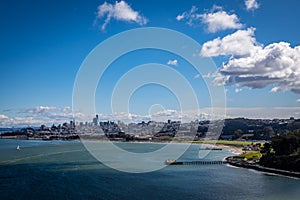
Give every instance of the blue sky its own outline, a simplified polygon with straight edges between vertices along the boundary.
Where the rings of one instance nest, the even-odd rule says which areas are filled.
[[[291,116],[300,117],[300,46],[298,19],[300,2],[296,0],[283,1],[279,0],[248,0],[248,9],[245,0],[216,1],[204,0],[140,1],[136,0],[116,1],[83,1],[77,0],[61,1],[13,1],[0,1],[0,25],[1,29],[0,40],[0,90],[1,94],[0,109],[0,126],[22,126],[56,122],[72,118],[72,99],[73,85],[78,71],[84,59],[98,44],[114,35],[130,29],[144,27],[160,27],[175,30],[185,34],[207,48],[202,50],[199,55],[212,57],[218,68],[215,73],[208,75],[215,84],[223,85],[226,89],[227,104],[229,117],[241,116],[250,117],[286,117]],[[96,110],[105,120],[110,115],[110,98],[113,89],[119,78],[129,70],[138,65],[154,62],[167,65],[185,76],[193,87],[200,103],[200,107],[206,108],[211,106],[208,92],[203,80],[184,59],[171,53],[154,50],[145,50],[131,53],[121,57],[112,64],[99,84],[96,93]],[[155,85],[148,85],[137,90],[133,95],[129,104],[129,111],[139,119],[144,119],[151,105],[160,104],[165,108],[161,113],[171,113],[181,108],[173,94],[165,88]]]

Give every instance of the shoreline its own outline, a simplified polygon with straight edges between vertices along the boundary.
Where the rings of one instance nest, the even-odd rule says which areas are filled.
[[[211,143],[205,143],[205,141],[197,143],[196,143],[192,141],[165,141],[161,140],[143,141],[124,141],[118,140],[114,141],[107,139],[82,139],[82,138],[70,140],[45,140],[38,138],[31,138],[27,139],[19,138],[12,138],[8,137],[6,138],[0,138],[6,140],[6,139],[11,140],[19,140],[38,141],[46,141],[44,142],[51,141],[71,141],[90,142],[110,142],[115,143],[113,142],[122,143],[142,144],[161,144],[165,145],[170,144],[174,144],[178,145],[183,144],[198,145],[202,145],[210,147],[218,147],[223,149],[227,149],[232,153],[237,155],[243,153],[242,147],[234,145],[230,145],[220,144],[217,143],[218,140],[217,139],[215,144]]]
[[[231,145],[233,146],[228,145],[218,144],[213,145],[221,148],[227,149],[232,153],[238,155],[243,153],[245,151],[241,150],[243,149],[243,147],[239,147],[235,146]]]
[[[236,167],[241,168],[249,169],[261,172],[278,176],[283,176],[287,177],[300,179],[300,172],[296,172],[284,170],[274,168],[264,167],[260,165],[256,164],[255,165],[247,163],[244,163],[240,161],[233,161],[230,159],[234,156],[229,156],[225,158],[225,159],[229,165]]]
[[[206,147],[212,148],[217,147],[223,149],[221,150],[226,149],[231,153],[237,155],[242,154],[243,152],[242,147],[237,146],[233,145],[228,145],[220,144],[214,143],[216,144],[208,143],[204,143],[206,142],[200,143],[196,143],[189,141],[116,141],[112,141],[108,139],[84,139],[78,138],[80,139],[70,140],[53,140],[33,139],[27,139],[25,140],[32,141],[41,141],[45,142],[54,141],[63,141],[67,142],[72,141],[77,141],[82,143],[87,142],[103,142],[122,143],[141,144],[152,144],[165,145],[169,144],[182,145],[202,145]],[[24,140],[26,139],[18,138],[0,138],[5,140],[7,139],[10,140]],[[223,160],[227,158],[229,156],[227,156],[223,158]]]

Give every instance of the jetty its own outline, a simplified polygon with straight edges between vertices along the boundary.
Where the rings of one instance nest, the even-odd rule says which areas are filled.
[[[203,148],[199,148],[199,150],[216,150],[221,151],[222,149],[223,148],[210,147],[207,147]]]
[[[209,161],[205,160],[189,161],[182,161],[170,160],[166,160],[165,163],[167,165],[219,165],[226,164],[229,162],[225,160],[223,161]]]

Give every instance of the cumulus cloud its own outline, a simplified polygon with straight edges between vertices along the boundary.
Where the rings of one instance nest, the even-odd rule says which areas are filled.
[[[175,58],[174,60],[170,60],[166,63],[169,65],[177,66],[178,64],[178,62]]]
[[[140,25],[144,25],[147,24],[148,20],[137,11],[134,10],[123,0],[119,2],[117,0],[114,5],[106,2],[105,1],[102,5],[98,6],[96,18],[94,22],[95,26],[97,24],[100,19],[104,18],[104,22],[101,26],[101,30],[104,31],[108,23],[113,19],[121,21],[130,22],[134,22]]]
[[[224,11],[221,10],[213,13],[208,13],[201,15],[202,20],[202,24],[203,23],[207,25],[207,30],[212,33],[222,30],[233,29],[239,29],[243,27],[244,26],[240,23],[238,18],[237,15],[233,14],[229,14]]]
[[[300,99],[297,99],[296,102],[300,103]]]
[[[300,46],[291,47],[289,43],[285,42],[272,43],[264,47],[263,45],[257,43],[253,33],[255,29],[250,28],[246,30],[240,30],[221,39],[219,38],[205,43],[202,48],[200,55],[205,56],[211,56],[230,55],[231,57],[228,62],[223,64],[223,65],[214,75],[214,83],[218,85],[236,85],[240,87],[261,88],[271,85],[272,87],[271,92],[285,91],[289,90],[300,94]]]
[[[194,6],[193,6],[190,11],[188,11],[184,12],[176,17],[177,21],[181,21],[185,20],[188,25],[192,26],[201,22],[201,23],[206,25],[207,27],[207,31],[212,33],[223,30],[232,29],[239,29],[243,27],[243,25],[239,22],[239,18],[234,14],[228,14],[227,12],[223,11],[221,7],[214,6],[214,7],[211,12],[202,14],[197,13],[198,8]]]
[[[206,57],[218,56],[223,55],[221,56],[228,55],[233,55],[237,57],[244,56],[248,56],[252,55],[257,52],[257,48],[261,48],[261,44],[259,44],[254,36],[255,28],[249,28],[246,30],[239,30],[232,34],[228,35],[221,39],[219,37],[211,41],[206,42],[202,45],[202,49],[201,50],[200,55]]]
[[[259,8],[259,5],[257,1],[255,0],[245,0],[245,5],[247,10],[249,11],[250,10],[254,10]]]

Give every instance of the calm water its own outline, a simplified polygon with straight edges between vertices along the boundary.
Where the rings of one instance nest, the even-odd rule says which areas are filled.
[[[33,141],[11,140],[0,140],[0,199],[231,199],[300,199],[300,180],[286,177],[268,175],[245,169],[231,167],[224,165],[188,166],[169,166],[161,170],[148,173],[136,174],[120,172],[109,168],[100,163],[89,154],[80,142],[76,141],[67,142],[59,141]],[[120,147],[136,152],[146,152],[163,146],[158,144],[139,144],[121,143]],[[182,156],[181,160],[198,159],[199,146],[194,145]],[[227,149],[222,151],[213,151],[205,158],[209,160],[220,160],[224,157],[231,154]],[[16,150],[17,144],[21,147],[20,151]]]

